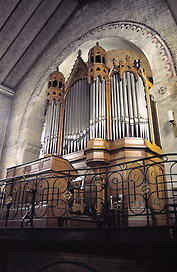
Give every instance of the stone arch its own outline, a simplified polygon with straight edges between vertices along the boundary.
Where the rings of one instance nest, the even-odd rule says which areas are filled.
[[[98,271],[91,267],[83,263],[70,261],[62,261],[60,262],[56,262],[48,265],[38,270],[38,272],[45,272],[56,271],[56,269],[59,269],[59,271],[69,271],[67,272],[71,271],[86,272],[98,272]]]
[[[25,112],[21,121],[18,138],[17,140],[18,144],[18,148],[19,152],[24,152],[25,133],[24,132],[28,125],[29,119],[32,115],[35,110],[37,103],[36,101],[42,101],[38,98],[44,95],[44,87],[47,80],[48,75],[55,70],[56,67],[61,64],[68,55],[77,50],[84,43],[90,40],[98,40],[107,37],[107,38],[116,37],[129,41],[130,41],[140,49],[144,54],[148,60],[152,71],[154,81],[159,87],[159,84],[162,85],[167,81],[176,76],[176,72],[174,62],[169,48],[165,41],[161,37],[156,31],[144,24],[132,21],[118,21],[99,26],[91,30],[78,38],[65,48],[61,49],[61,51],[56,58],[48,67],[41,76],[36,85],[31,96],[28,101]],[[23,131],[22,135],[19,134]]]

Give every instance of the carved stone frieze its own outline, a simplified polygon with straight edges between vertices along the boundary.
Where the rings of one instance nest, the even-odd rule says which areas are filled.
[[[168,99],[174,99],[172,98],[177,97],[177,77],[174,77],[165,83],[161,84],[155,84],[153,88],[151,88],[151,94],[156,98],[154,99],[158,102],[166,101]]]

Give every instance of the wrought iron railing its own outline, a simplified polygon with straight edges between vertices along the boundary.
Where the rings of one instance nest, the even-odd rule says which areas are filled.
[[[177,225],[177,154],[166,154],[132,161],[124,162],[106,167],[59,171],[49,171],[2,180],[0,200],[0,227],[82,227],[80,228],[89,227],[93,228],[98,227],[106,227],[160,225]]]

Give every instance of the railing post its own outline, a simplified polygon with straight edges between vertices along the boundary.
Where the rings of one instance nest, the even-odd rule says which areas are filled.
[[[147,187],[146,173],[146,169],[145,160],[143,160],[143,168],[144,180],[143,185],[145,186],[144,188],[145,202],[145,207],[146,213],[147,223],[148,227],[150,224],[149,211],[148,202]]]
[[[25,219],[28,219],[27,223],[26,221],[26,226],[31,226],[29,227],[33,228],[33,224],[34,214],[35,205],[36,191],[37,191],[36,188],[32,188],[30,191],[30,192],[32,195],[31,204],[31,208],[28,209],[27,213],[23,216],[22,220],[21,227],[24,228],[24,223]]]

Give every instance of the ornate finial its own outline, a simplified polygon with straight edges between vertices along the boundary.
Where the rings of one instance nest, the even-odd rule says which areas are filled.
[[[82,53],[82,52],[79,48],[78,52],[78,56],[76,57],[81,57]]]
[[[135,61],[134,59],[134,67],[138,69],[140,68],[140,59],[136,59]]]
[[[99,42],[96,42],[96,46],[99,46]]]

